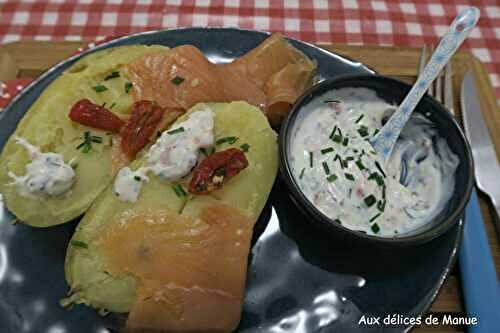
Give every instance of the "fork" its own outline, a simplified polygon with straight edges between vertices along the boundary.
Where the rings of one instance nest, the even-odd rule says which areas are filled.
[[[467,329],[472,333],[483,333],[496,331],[497,319],[497,314],[499,303],[498,296],[498,282],[495,267],[482,217],[480,211],[476,194],[474,190],[465,212],[465,218],[468,222],[464,226],[462,245],[459,254],[461,277],[466,311],[469,317],[477,316],[479,324],[475,326],[471,325]],[[431,86],[428,93],[442,104],[454,115],[454,98],[452,82],[453,71],[451,60],[444,69],[444,74],[440,74]],[[424,46],[421,52],[419,62],[419,73],[426,64],[428,47]]]

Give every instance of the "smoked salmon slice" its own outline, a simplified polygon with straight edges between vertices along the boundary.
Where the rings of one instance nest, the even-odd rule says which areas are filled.
[[[126,326],[128,330],[150,332],[230,332],[237,327],[241,314],[251,236],[255,221],[244,215],[238,209],[222,204],[213,204],[202,208],[198,216],[185,216],[165,211],[148,211],[131,216],[126,214],[104,232],[99,242],[101,248],[107,259],[107,269],[112,274],[131,274],[139,281],[135,301],[130,311]]]
[[[180,108],[186,110],[201,102],[226,102],[242,100],[260,108],[266,113],[273,124],[278,124],[294,102],[311,83],[317,65],[301,52],[293,47],[284,37],[278,34],[273,34],[257,47],[229,64],[212,64],[195,46],[185,45],[145,55],[126,66],[126,70],[133,84],[133,95],[136,100],[149,100],[154,101],[164,108]]]

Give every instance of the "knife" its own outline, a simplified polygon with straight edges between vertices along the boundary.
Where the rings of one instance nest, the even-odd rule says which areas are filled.
[[[463,239],[459,254],[461,276],[466,310],[468,317],[476,317],[478,321],[477,325],[471,325],[467,328],[469,333],[483,333],[500,332],[500,288],[497,275],[477,197],[474,189],[465,212],[465,222]],[[479,100],[472,72],[468,72],[464,78],[461,91],[461,107],[466,135],[471,145],[475,166],[475,176],[478,187],[498,203],[500,196],[494,197],[500,187],[499,178],[498,162],[489,133],[481,113]]]

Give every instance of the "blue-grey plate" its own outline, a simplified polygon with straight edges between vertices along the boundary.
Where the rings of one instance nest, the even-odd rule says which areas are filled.
[[[399,332],[407,330],[411,325],[404,324],[387,327],[358,325],[360,318],[393,314],[409,317],[422,315],[428,309],[454,263],[463,225],[459,223],[439,239],[418,247],[408,249],[368,251],[340,242],[335,242],[316,229],[299,211],[290,200],[282,181],[278,178],[266,207],[257,223],[249,267],[244,309],[239,332]],[[46,229],[38,229],[10,222],[13,217],[2,206],[0,212],[0,332],[101,333],[118,331],[126,316],[113,314],[103,317],[81,304],[68,311],[59,306],[59,300],[65,296],[68,289],[64,276],[63,265],[67,244],[78,221]],[[60,63],[31,84],[0,116],[0,148],[4,145],[22,117],[41,92],[63,71],[85,54],[114,46],[136,44],[160,44],[168,46],[191,44],[201,49],[214,62],[228,62],[255,47],[267,37],[268,33],[224,28],[190,28],[142,33],[114,40]],[[293,45],[318,62],[318,70],[321,77],[330,78],[340,74],[373,73],[367,67],[303,42],[291,40]]]

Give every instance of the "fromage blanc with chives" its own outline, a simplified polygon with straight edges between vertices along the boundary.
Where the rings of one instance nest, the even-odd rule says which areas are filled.
[[[208,108],[191,113],[186,120],[177,124],[170,130],[163,132],[155,144],[151,146],[147,154],[145,165],[134,171],[127,167],[122,168],[118,173],[114,185],[114,192],[121,201],[135,202],[140,194],[142,183],[148,181],[147,173],[151,172],[163,179],[171,181],[177,180],[189,173],[197,163],[201,149],[213,146],[214,142],[214,118],[213,111]]]
[[[374,91],[364,88],[344,88],[328,92],[310,102],[297,118],[292,132],[289,153],[292,172],[297,183],[310,202],[332,220],[348,228],[383,237],[395,237],[409,233],[425,225],[441,212],[450,198],[455,185],[455,172],[459,162],[458,158],[451,150],[444,139],[439,136],[431,121],[419,114],[414,114],[403,131],[387,164],[378,156],[369,142],[370,138],[378,132],[387,118],[395,111],[396,107],[379,98]]]
[[[65,163],[63,155],[51,152],[43,153],[39,148],[29,143],[26,139],[19,137],[15,137],[16,142],[27,150],[32,161],[26,165],[26,173],[20,177],[9,170],[8,176],[13,179],[12,185],[17,186],[19,193],[24,196],[41,195],[57,196],[66,193],[72,186],[75,180],[75,172],[71,166],[71,162]]]

